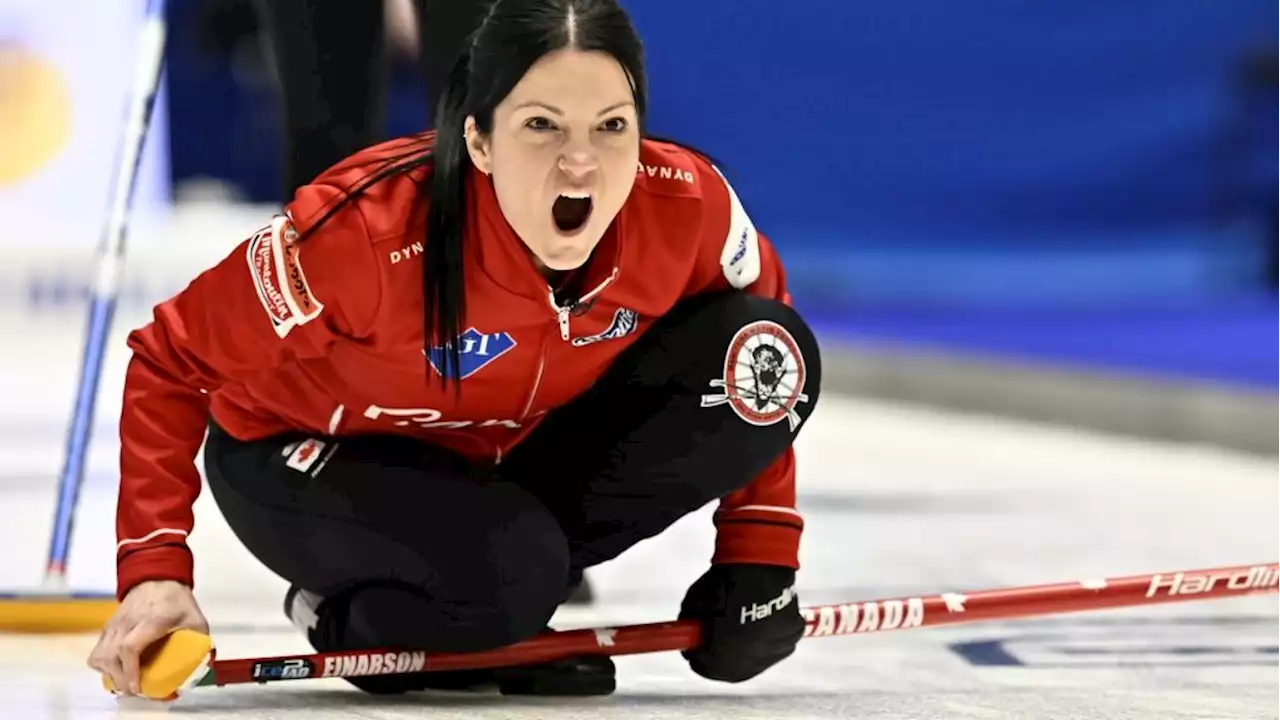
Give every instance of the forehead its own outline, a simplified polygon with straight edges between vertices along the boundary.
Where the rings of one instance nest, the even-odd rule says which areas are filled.
[[[502,104],[513,108],[525,102],[539,102],[558,107],[568,112],[581,109],[594,113],[608,105],[634,100],[630,82],[622,66],[610,55],[600,52],[586,52],[574,50],[562,50],[544,56],[530,68]]]

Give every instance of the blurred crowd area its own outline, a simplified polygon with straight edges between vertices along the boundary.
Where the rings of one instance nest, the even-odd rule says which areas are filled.
[[[1263,402],[1274,447],[1277,385],[1277,8],[1265,0],[1132,0],[1127,3],[892,1],[624,0],[646,42],[651,98],[650,131],[698,146],[720,160],[757,224],[772,238],[787,265],[794,300],[821,331],[833,353],[853,347],[855,361],[846,374],[854,390],[1055,419],[1031,407],[1080,400],[1076,385],[1048,391],[1049,375],[1030,376],[1005,403],[994,401],[1016,369],[1117,383],[1093,388],[1102,405],[1138,385],[1168,399],[1169,388],[1206,390]],[[163,103],[169,195],[180,205],[206,201],[271,204],[282,202],[280,101],[255,0],[168,0],[170,38]],[[431,125],[416,56],[419,46],[411,0],[385,0],[385,137],[414,132]],[[1124,426],[1158,425],[1179,412],[1158,403],[1142,409],[1105,407],[1067,418],[1142,416]],[[940,380],[937,363],[908,376],[901,356],[961,361],[966,371]],[[1255,415],[1217,414],[1246,425]],[[1195,441],[1196,434],[1150,433]]]
[[[1274,387],[1277,218],[1277,8],[1266,1],[1137,0],[1123,4],[994,2],[978,7],[939,0],[898,2],[625,1],[647,42],[654,132],[701,146],[724,163],[746,204],[788,260],[797,299],[852,334],[997,352],[1013,352]],[[174,0],[176,46],[171,59],[172,164],[178,194],[200,192],[212,178],[239,199],[278,200],[280,158],[272,78],[252,0]],[[387,135],[412,132],[430,124],[415,61],[417,46],[412,0],[386,0]],[[1269,337],[1239,330],[1262,307]],[[1151,323],[1173,324],[1171,338],[1153,338]],[[1072,337],[1053,337],[1055,311]]]

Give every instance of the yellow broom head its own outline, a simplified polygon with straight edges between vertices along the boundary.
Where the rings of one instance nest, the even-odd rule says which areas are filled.
[[[0,594],[0,633],[80,633],[100,630],[115,611],[118,604],[113,594],[92,593],[4,592]]]
[[[166,701],[174,700],[203,677],[213,659],[214,643],[209,635],[190,630],[177,630],[150,646],[140,657],[140,694],[148,699]],[[109,676],[102,676],[103,687],[110,692],[117,692]]]

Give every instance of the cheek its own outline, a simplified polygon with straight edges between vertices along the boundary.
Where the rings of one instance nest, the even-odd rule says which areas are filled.
[[[527,215],[542,204],[542,197],[546,182],[546,169],[539,153],[513,149],[506,152],[495,153],[492,160],[493,182],[500,205],[510,224],[518,227]]]
[[[636,180],[639,157],[638,149],[628,149],[609,156],[608,162],[605,170],[607,182],[612,204],[619,206],[623,204],[630,193]]]

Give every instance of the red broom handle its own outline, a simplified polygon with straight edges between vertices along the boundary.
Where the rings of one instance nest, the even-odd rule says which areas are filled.
[[[1280,566],[1273,563],[1157,573],[1074,582],[802,607],[806,638],[869,633],[984,621],[1001,620],[1197,600],[1277,593]],[[584,655],[623,655],[692,649],[700,643],[700,628],[694,621],[682,621],[546,633],[529,640],[490,651],[460,654],[432,654],[383,649],[250,659],[216,660],[200,685],[220,685],[324,677],[343,677],[482,668],[531,664]]]

